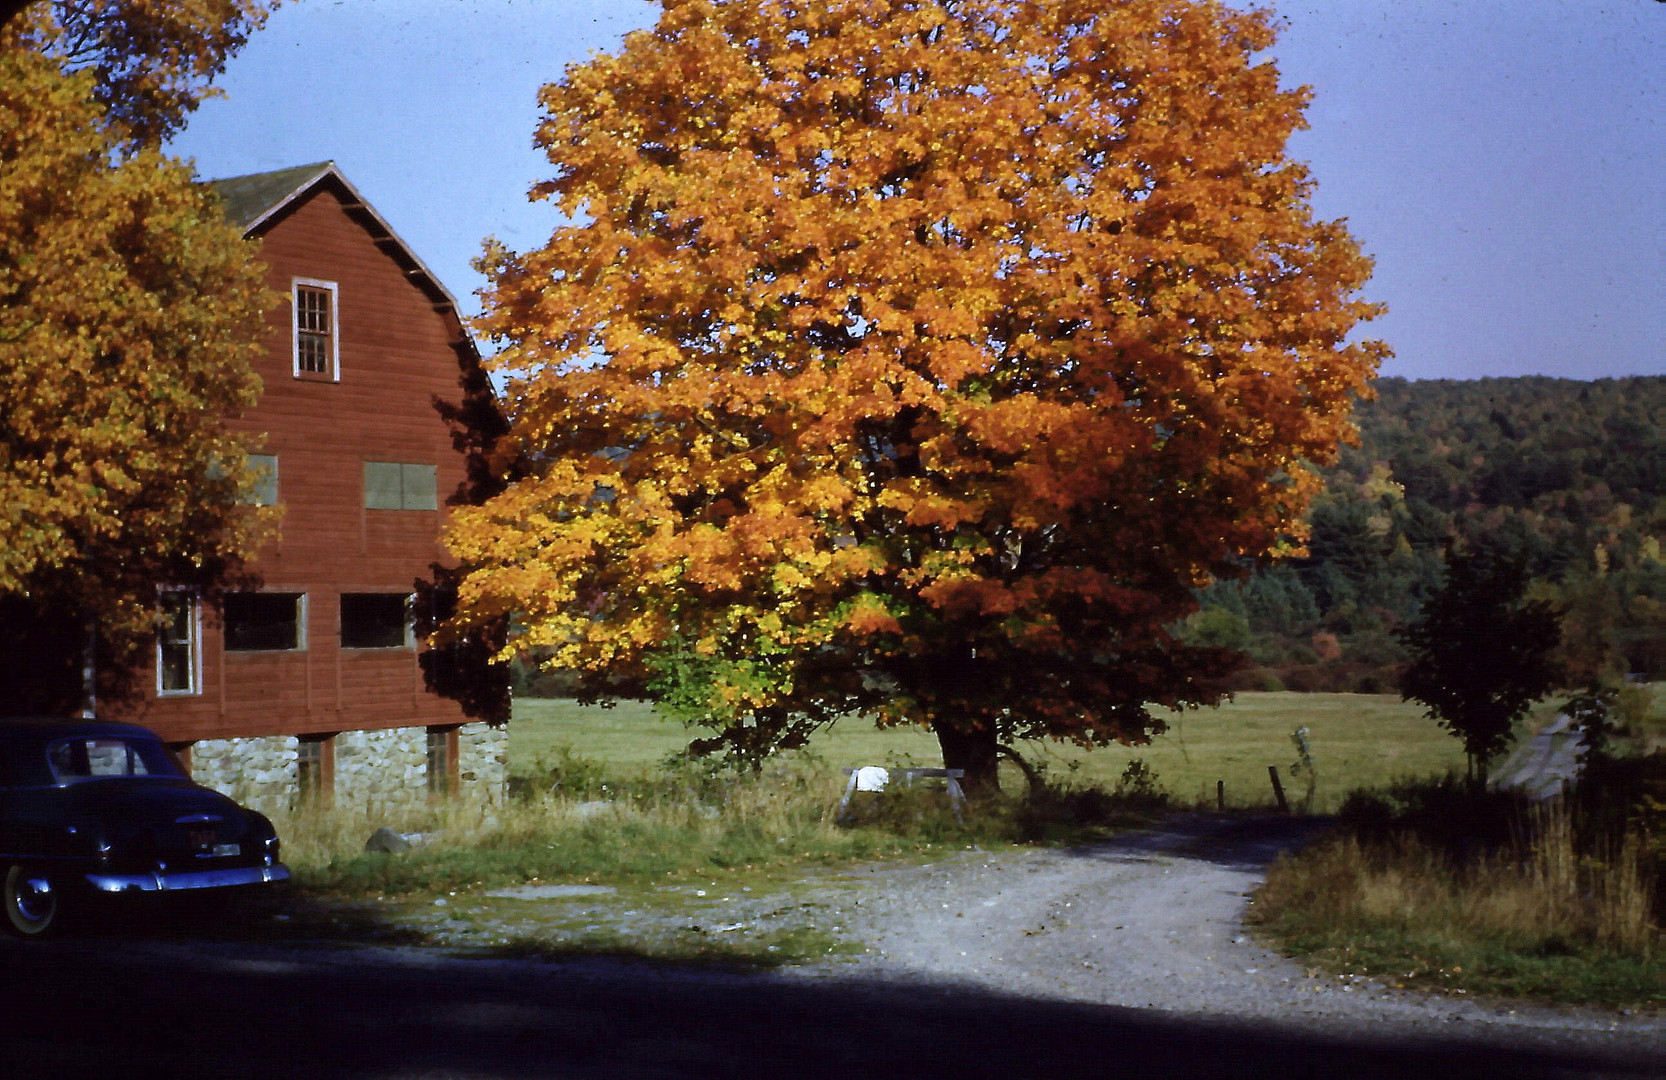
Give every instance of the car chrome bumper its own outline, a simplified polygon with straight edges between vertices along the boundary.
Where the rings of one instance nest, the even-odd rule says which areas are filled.
[[[135,891],[152,892],[231,887],[281,882],[291,877],[287,868],[281,862],[268,866],[169,873],[127,874],[89,873],[84,878],[98,892],[115,893]]]

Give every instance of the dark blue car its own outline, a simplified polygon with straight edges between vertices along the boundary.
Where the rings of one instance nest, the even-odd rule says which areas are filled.
[[[31,937],[56,929],[79,902],[98,895],[182,893],[269,886],[290,876],[279,858],[279,841],[269,819],[191,780],[157,735],[134,725],[89,721],[0,719],[0,900],[7,927]]]

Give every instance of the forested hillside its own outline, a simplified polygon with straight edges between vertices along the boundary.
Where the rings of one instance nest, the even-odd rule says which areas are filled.
[[[1520,552],[1528,559],[1535,595],[1552,599],[1565,611],[1561,655],[1570,685],[1630,673],[1666,677],[1666,567],[1660,555],[1666,525],[1666,376],[1587,382],[1534,377],[1467,381],[1378,380],[1376,399],[1359,406],[1360,446],[1346,448],[1311,511],[1309,556],[1282,563],[1242,583],[1217,584],[1204,592],[1205,607],[1187,622],[1191,639],[1246,649],[1256,664],[1241,676],[1244,688],[1391,690],[1404,653],[1394,635],[1440,582],[1447,540]]]

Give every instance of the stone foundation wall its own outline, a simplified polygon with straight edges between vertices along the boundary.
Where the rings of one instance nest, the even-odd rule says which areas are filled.
[[[198,783],[226,794],[244,805],[267,813],[286,808],[297,786],[296,739],[287,735],[235,739],[202,740],[192,745],[190,752],[192,776]]]
[[[420,727],[340,732],[334,739],[334,801],[337,806],[391,805],[428,799],[427,756],[427,728]],[[192,777],[203,785],[225,793],[245,805],[269,814],[289,809],[298,790],[297,738],[288,735],[202,741],[190,746]],[[505,794],[508,768],[508,726],[472,723],[461,726],[458,737],[459,794],[496,801]]]
[[[343,731],[334,738],[334,802],[339,806],[372,804],[383,806],[427,798],[426,729],[421,727],[367,731]]]
[[[466,793],[472,792],[493,800],[501,799],[507,791],[508,763],[508,724],[494,726],[483,723],[470,723],[459,729],[459,765],[458,770],[461,790]]]

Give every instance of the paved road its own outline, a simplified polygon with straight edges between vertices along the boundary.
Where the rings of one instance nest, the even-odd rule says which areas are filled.
[[[1532,735],[1518,743],[1502,762],[1493,770],[1491,784],[1497,788],[1519,790],[1535,801],[1551,799],[1561,794],[1579,776],[1583,736],[1570,717],[1563,713]]]

